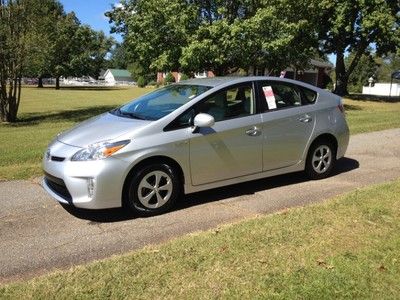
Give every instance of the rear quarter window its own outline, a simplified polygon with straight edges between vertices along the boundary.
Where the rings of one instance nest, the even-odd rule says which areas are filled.
[[[306,88],[302,88],[304,99],[306,104],[312,104],[316,102],[317,96],[318,94],[315,92],[311,90]]]

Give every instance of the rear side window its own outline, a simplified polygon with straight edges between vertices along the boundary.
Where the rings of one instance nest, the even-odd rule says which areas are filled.
[[[313,91],[306,88],[302,88],[303,94],[305,99],[305,103],[307,104],[311,104],[315,103],[315,102],[317,98],[317,93]]]
[[[302,98],[300,90],[296,86],[278,83],[272,82],[262,82],[261,87],[262,89],[261,94],[261,98],[266,104],[268,110],[272,110],[284,108],[302,106]]]

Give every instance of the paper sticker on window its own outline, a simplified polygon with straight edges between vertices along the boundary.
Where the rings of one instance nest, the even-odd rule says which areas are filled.
[[[262,88],[264,89],[263,90],[268,106],[269,109],[275,109],[277,108],[276,103],[275,97],[271,86],[266,86]]]

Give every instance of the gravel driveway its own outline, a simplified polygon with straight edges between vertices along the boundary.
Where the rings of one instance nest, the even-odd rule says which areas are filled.
[[[208,229],[226,223],[295,206],[299,206],[321,201],[330,197],[368,185],[388,181],[400,177],[400,129],[382,131],[352,136],[346,157],[339,161],[335,176],[319,181],[307,181],[302,173],[290,174],[212,190],[187,196],[174,211],[163,215],[149,218],[135,218],[120,209],[101,211],[87,211],[66,209],[51,199],[35,181],[18,181],[0,182],[0,283],[31,277],[57,269],[83,263],[140,248],[150,244],[159,243],[191,232]]]

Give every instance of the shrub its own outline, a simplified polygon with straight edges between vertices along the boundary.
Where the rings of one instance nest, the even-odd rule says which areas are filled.
[[[138,88],[139,87],[141,87],[142,88],[146,86],[146,79],[142,76],[140,76],[137,81]]]
[[[164,80],[165,84],[167,84],[174,83],[175,81],[175,79],[172,73],[167,73]]]
[[[156,86],[157,84],[157,82],[153,80],[149,82],[148,85],[152,86]]]
[[[184,73],[182,73],[180,79],[180,81],[187,80],[189,79],[189,76]]]

